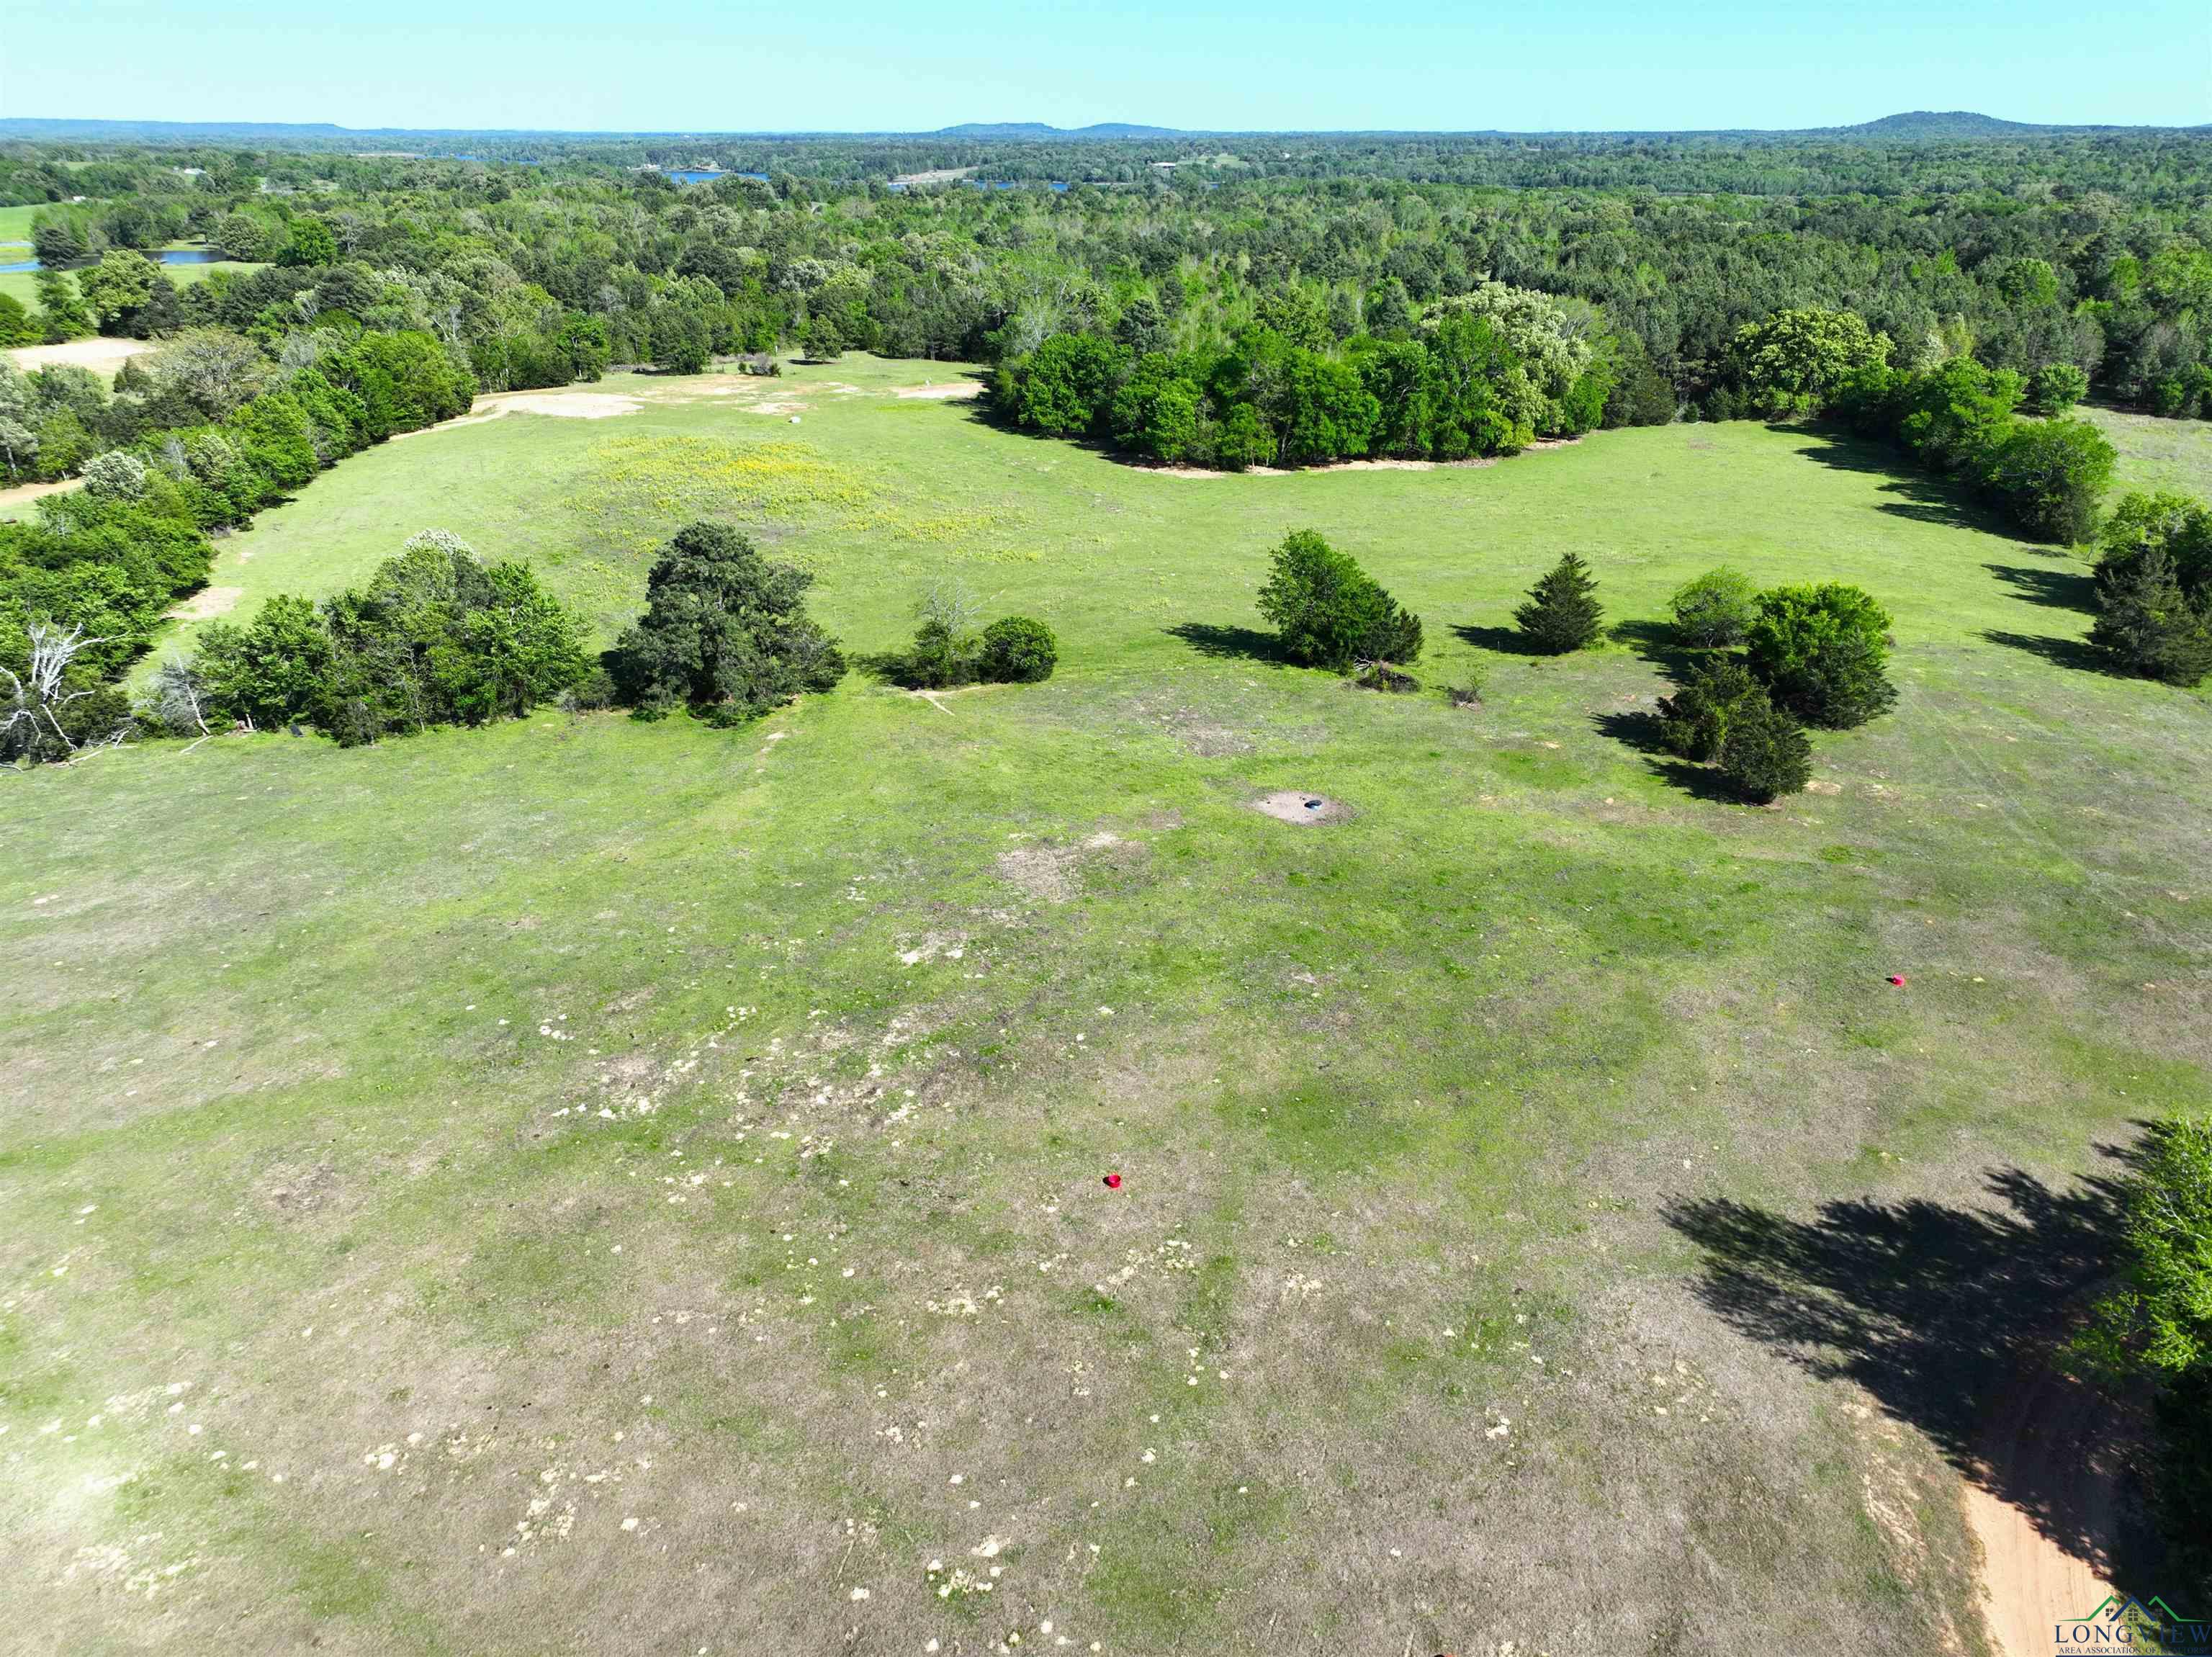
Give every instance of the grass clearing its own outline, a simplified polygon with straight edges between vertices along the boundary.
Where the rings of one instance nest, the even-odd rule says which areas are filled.
[[[61,1648],[143,1641],[391,1651],[991,1649],[1000,1641],[1134,1653],[1716,1650],[1756,1625],[1763,1649],[1810,1653],[1869,1641],[1973,1651],[1982,1640],[1950,1435],[1880,1375],[1894,1351],[1931,1387],[1980,1361],[1930,1327],[1895,1348],[1866,1262],[1822,1282],[1863,1313],[1762,1339],[1701,1272],[1842,1198],[1911,1222],[2008,1209],[1992,1170],[2063,1191],[2142,1118],[2207,1093],[2212,705],[2064,665],[2087,619],[2060,602],[2078,565],[1996,534],[1849,445],[1742,423],[1613,432],[1489,467],[1178,480],[992,429],[963,405],[896,397],[945,366],[850,360],[751,387],[639,379],[637,413],[589,422],[520,414],[430,432],[354,459],[219,549],[239,620],[277,590],[337,591],[430,525],[538,565],[609,635],[635,607],[653,539],[694,513],[743,521],[818,574],[815,610],[860,651],[900,643],[915,588],[947,572],[1060,632],[1057,677],[924,702],[861,679],[741,732],[562,715],[352,751],[281,736],[145,747],[9,780],[13,857],[0,880],[8,1111],[1,1520],[20,1540],[19,1624]],[[1522,588],[1569,545],[1592,561],[1613,622],[1656,616],[1675,584],[1724,561],[1760,580],[1857,580],[1896,612],[1898,712],[1815,744],[1820,791],[1762,812],[1698,799],[1632,741],[1666,683],[1648,633],[1557,662],[1524,655],[1505,629]],[[1269,545],[1310,524],[1427,618],[1431,686],[1484,668],[1483,706],[1368,694],[1267,658],[1251,605]],[[1279,789],[1345,802],[1340,820],[1288,824],[1250,808]],[[2041,1313],[1990,1251],[1979,1300],[2029,1327]]]
[[[253,264],[222,260],[201,263],[164,265],[161,270],[179,289],[189,288],[218,271],[248,271],[260,267]],[[27,308],[36,309],[38,271],[0,271],[0,293],[14,297]],[[11,259],[1,262],[17,262]],[[29,258],[26,252],[20,257]]]

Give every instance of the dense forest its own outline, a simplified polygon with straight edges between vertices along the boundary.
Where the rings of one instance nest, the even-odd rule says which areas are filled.
[[[2171,132],[1946,134],[1926,137],[1314,138],[484,139],[467,156],[121,143],[0,145],[0,198],[14,200],[40,265],[32,306],[0,292],[0,344],[60,343],[97,332],[157,342],[111,383],[76,368],[0,369],[0,466],[12,482],[84,476],[88,487],[0,532],[0,660],[20,676],[32,620],[98,637],[82,671],[108,673],[140,649],[173,597],[204,580],[205,532],[236,523],[364,444],[465,408],[474,393],[588,381],[620,364],[697,373],[720,356],[792,348],[994,362],[997,415],[1053,436],[1091,438],[1152,460],[1231,467],[1383,455],[1491,455],[1608,424],[1833,414],[1989,496],[2032,535],[2080,542],[2092,534],[2112,455],[2090,428],[2057,417],[2085,395],[2175,417],[2212,413],[2212,136]],[[229,265],[179,289],[149,254],[184,244],[217,253]]]

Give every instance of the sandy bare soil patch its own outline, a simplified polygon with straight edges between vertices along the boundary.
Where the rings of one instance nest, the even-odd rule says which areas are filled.
[[[483,423],[513,412],[535,413],[565,418],[604,419],[635,413],[645,405],[639,398],[616,393],[575,391],[535,391],[498,393],[478,397],[470,413],[416,431],[394,434],[393,442],[425,433]]]
[[[65,479],[58,481],[24,484],[0,490],[0,516],[14,516],[18,509],[49,495],[67,491],[81,486],[81,479]]]
[[[179,603],[167,612],[173,618],[182,620],[210,619],[225,614],[232,610],[244,595],[243,588],[226,586],[210,586]]]
[[[1304,825],[1342,820],[1352,815],[1352,808],[1342,802],[1316,794],[1297,790],[1278,790],[1250,802],[1254,809],[1282,821]]]
[[[1150,465],[1137,469],[1156,474],[1183,478],[1217,478],[1231,477],[1288,477],[1311,473],[1381,471],[1427,472],[1440,469],[1475,469],[1497,465],[1496,457],[1477,457],[1449,462],[1414,459],[1382,459],[1347,460],[1302,468],[1251,466],[1240,472],[1178,465]]]
[[[981,382],[975,381],[957,381],[896,387],[893,388],[893,395],[902,399],[938,400],[969,399],[979,396],[984,388]]]
[[[643,405],[640,399],[618,393],[564,392],[532,392],[501,394],[496,400],[498,412],[530,412],[570,418],[602,419],[635,413]]]
[[[750,411],[769,416],[787,415],[803,412],[811,405],[802,401],[769,399],[752,405]]]
[[[151,342],[105,338],[77,340],[63,344],[13,348],[9,354],[17,368],[27,373],[46,367],[64,364],[82,367],[98,374],[112,376],[127,359],[155,349]]]
[[[2044,1506],[2067,1516],[2069,1526],[2094,1538],[2109,1537],[2117,1527],[2121,1505],[2113,1450],[2104,1436],[2110,1420],[2104,1403],[2092,1390],[2068,1376],[2046,1373],[2025,1382],[1995,1423],[1988,1450],[1994,1483],[2041,1492]],[[1992,1642],[2006,1657],[2040,1657],[2052,1648],[2051,1628],[2087,1614],[2112,1591],[2108,1575],[2094,1543],[2081,1550],[2063,1544],[2037,1515],[1970,1478],[1963,1483],[1966,1512],[1984,1556],[1984,1613]]]

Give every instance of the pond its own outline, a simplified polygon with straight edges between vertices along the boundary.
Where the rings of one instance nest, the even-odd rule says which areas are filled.
[[[734,176],[763,183],[769,182],[769,176],[763,174],[749,172],[731,173],[719,169],[690,169],[662,168],[663,173],[673,181],[679,184],[709,182],[726,176]]]
[[[168,265],[191,265],[225,262],[226,255],[218,250],[205,248],[173,248],[160,250],[153,255],[160,263]],[[0,264],[0,272],[21,272],[33,271],[45,268],[40,260],[34,258],[27,260]]]

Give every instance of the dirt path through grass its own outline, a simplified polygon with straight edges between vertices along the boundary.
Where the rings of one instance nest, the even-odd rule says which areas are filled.
[[[2110,1407],[2090,1388],[2066,1375],[2044,1371],[2024,1382],[1991,1428],[1986,1477],[1966,1482],[1967,1518],[1984,1553],[1984,1612],[1992,1642],[2007,1657],[2050,1657],[2055,1625],[2090,1613],[2112,1590],[2103,1563],[2119,1512],[2118,1470],[2109,1438]],[[1996,1489],[2036,1492],[2039,1513],[1994,1493]],[[2086,1546],[2063,1544],[2052,1532],[2096,1540]]]

